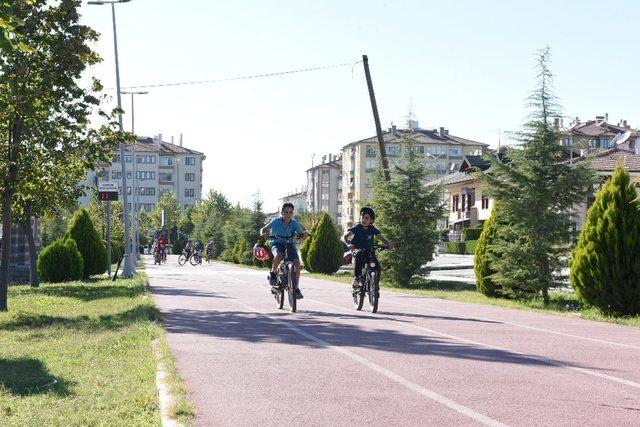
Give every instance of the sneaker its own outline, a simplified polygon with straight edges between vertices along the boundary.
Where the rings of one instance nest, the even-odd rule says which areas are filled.
[[[268,277],[269,282],[271,286],[276,286],[277,284],[277,278],[275,273],[271,271]]]
[[[302,299],[304,298],[299,288],[298,289],[297,288],[295,292],[296,298],[297,299]]]
[[[352,288],[355,290],[357,290],[361,288],[361,284],[359,278],[354,278],[353,282],[352,283]]]

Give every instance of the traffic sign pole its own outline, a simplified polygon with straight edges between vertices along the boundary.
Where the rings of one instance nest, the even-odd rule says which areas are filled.
[[[111,229],[110,225],[111,213],[110,206],[111,200],[107,200],[106,205],[107,238],[107,249],[108,271],[108,276],[111,277],[111,267],[112,263],[111,256]]]

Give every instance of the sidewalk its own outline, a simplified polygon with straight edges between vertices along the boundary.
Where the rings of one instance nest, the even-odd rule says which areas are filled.
[[[425,268],[431,271],[446,270],[454,270],[473,269],[474,263],[474,255],[443,254],[435,255],[432,262],[423,266]]]

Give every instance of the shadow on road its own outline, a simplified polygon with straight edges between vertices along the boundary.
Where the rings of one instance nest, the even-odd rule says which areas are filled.
[[[293,325],[333,346],[345,346],[416,355],[431,355],[499,363],[507,363],[524,365],[555,366],[559,363],[569,366],[575,366],[567,363],[495,349],[485,348],[429,336],[427,331],[424,335],[409,334],[389,329],[366,329],[360,326],[344,324],[329,320],[326,317],[337,319],[351,316],[363,319],[362,315],[356,315],[308,312],[308,316],[298,315],[292,320],[286,312],[281,312],[284,321],[294,321]],[[162,313],[166,330],[170,333],[207,335],[232,340],[238,340],[253,343],[275,343],[318,348],[319,344],[292,331],[271,315],[233,311],[170,310]],[[466,321],[467,319],[453,317],[449,319]]]
[[[221,298],[221,296],[211,292],[189,289],[170,287],[152,285],[151,288],[154,295],[183,296],[205,297],[212,298]]]

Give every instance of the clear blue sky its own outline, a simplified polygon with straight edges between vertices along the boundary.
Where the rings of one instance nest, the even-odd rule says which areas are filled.
[[[403,127],[410,104],[421,127],[447,127],[452,134],[496,145],[499,131],[517,130],[528,114],[523,102],[534,86],[534,53],[548,44],[552,49],[556,93],[567,116],[579,116],[582,120],[609,113],[611,123],[626,118],[634,128],[640,123],[638,72],[640,65],[637,45],[640,15],[640,3],[633,1],[437,1],[292,1],[133,0],[116,6],[122,86],[227,78],[360,61],[362,54],[368,54],[383,128],[393,123]],[[166,141],[183,133],[185,146],[205,152],[204,192],[212,188],[224,193],[233,201],[248,205],[258,190],[268,211],[277,209],[277,198],[305,184],[305,170],[325,153],[338,153],[344,144],[376,134],[361,63],[353,67],[344,67],[279,77],[153,89],[136,100],[136,132],[141,135],[163,134]],[[90,71],[108,87],[115,86],[110,6],[82,6],[83,22],[103,34],[96,48],[105,61]],[[125,116],[125,127],[130,128],[130,118]],[[124,108],[128,109],[129,98],[124,99]]]

